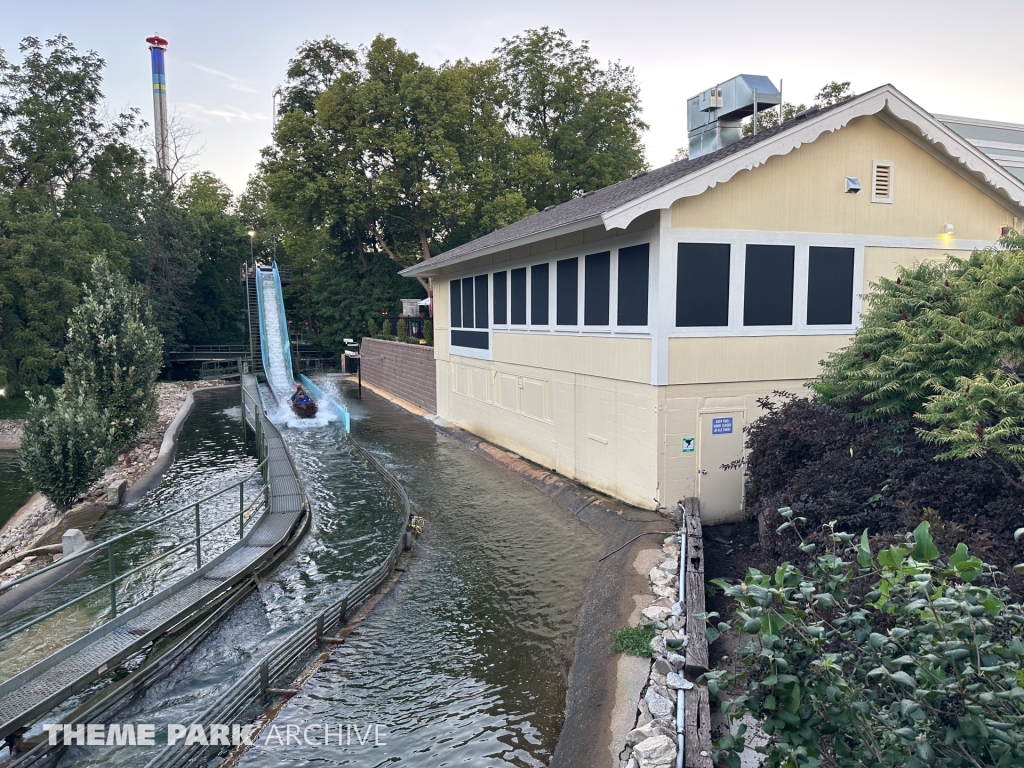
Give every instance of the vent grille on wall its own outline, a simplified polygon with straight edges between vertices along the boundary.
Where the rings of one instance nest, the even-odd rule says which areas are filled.
[[[873,172],[872,202],[887,203],[892,203],[893,199],[893,168],[892,163],[882,162],[874,162]]]

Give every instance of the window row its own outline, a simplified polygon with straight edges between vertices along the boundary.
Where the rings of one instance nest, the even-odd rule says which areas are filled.
[[[560,326],[575,326],[580,324],[580,276],[582,267],[583,281],[582,324],[586,326],[610,326],[611,276],[611,252],[604,252],[559,260],[554,263],[555,306],[554,323]],[[495,325],[523,325],[546,326],[551,324],[551,263],[493,272],[493,321]],[[648,324],[649,244],[619,249],[616,274],[617,304],[616,325],[622,327],[642,327]],[[451,328],[488,328],[487,275],[450,281]]]
[[[487,348],[479,329],[488,329],[490,321],[499,326],[577,326],[606,327],[611,325],[612,277],[611,251],[564,259],[450,281],[452,342],[464,346]],[[733,273],[731,245],[718,243],[678,243],[675,326],[680,328],[729,327],[731,302]],[[794,305],[796,254],[795,246],[746,244],[742,258],[742,326],[794,326]],[[854,248],[810,246],[807,265],[806,325],[848,326],[853,322]],[[648,326],[649,244],[619,249],[615,275],[616,327],[643,327]]]
[[[677,256],[676,327],[720,327],[729,325],[731,258],[730,245],[711,243],[679,243]],[[743,326],[789,326],[794,324],[795,247],[783,245],[752,245],[745,246],[744,263],[742,321]],[[809,250],[806,315],[806,325],[851,325],[853,312],[854,248],[811,246]]]

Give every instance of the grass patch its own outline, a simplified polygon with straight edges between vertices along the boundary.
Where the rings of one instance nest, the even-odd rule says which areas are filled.
[[[644,624],[634,627],[621,628],[612,633],[612,647],[613,651],[639,657],[648,657],[652,655],[650,643],[657,633],[653,625]]]
[[[30,405],[28,400],[23,394],[10,397],[0,397],[0,419],[22,419],[27,417]]]

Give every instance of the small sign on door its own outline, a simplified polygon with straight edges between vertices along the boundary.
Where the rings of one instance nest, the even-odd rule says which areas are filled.
[[[716,417],[712,419],[712,435],[729,434],[733,433],[733,417]]]
[[[695,452],[695,438],[691,437],[683,437],[682,440],[682,453]]]

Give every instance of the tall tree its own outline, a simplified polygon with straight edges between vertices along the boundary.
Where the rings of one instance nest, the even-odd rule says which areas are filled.
[[[105,252],[117,268],[125,268],[135,246],[129,234],[110,223],[125,220],[127,208],[110,193],[119,186],[133,189],[135,176],[144,172],[139,153],[128,142],[136,123],[132,112],[107,120],[102,119],[100,86],[103,61],[94,51],[82,55],[66,37],[59,36],[44,42],[28,37],[21,44],[22,63],[10,63],[0,51],[0,370],[16,389],[36,389],[48,383],[59,383],[66,317],[77,300],[94,254]]]
[[[587,41],[575,45],[562,30],[552,30],[547,26],[507,39],[496,49],[499,93],[507,126],[513,135],[544,150],[550,162],[532,181],[526,192],[529,205],[537,210],[565,201],[578,194],[612,184],[647,168],[640,136],[648,126],[640,119],[639,91],[632,68],[615,61],[604,67],[591,55]]]

